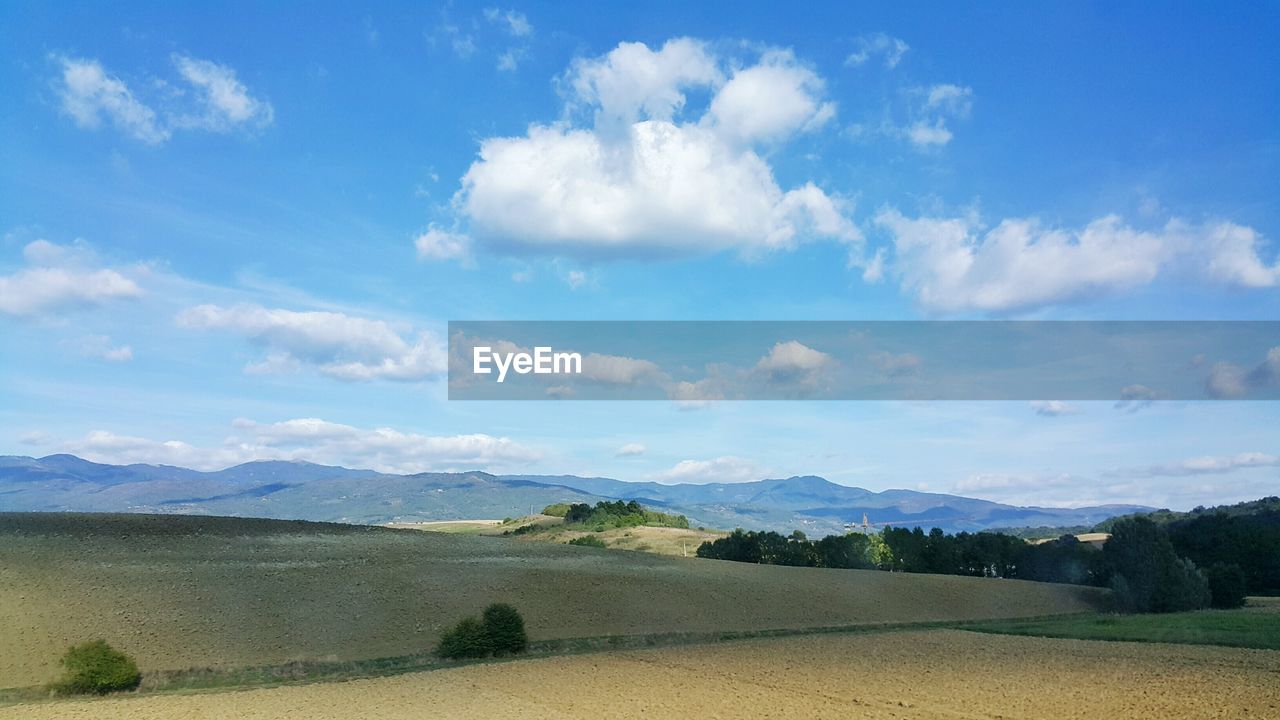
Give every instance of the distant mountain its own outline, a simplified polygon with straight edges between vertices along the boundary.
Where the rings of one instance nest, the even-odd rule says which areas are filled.
[[[937,526],[949,531],[1037,525],[1092,525],[1115,516],[1151,510],[1140,506],[1106,506],[1076,509],[1020,507],[957,496],[901,490],[878,492],[835,484],[815,475],[741,483],[678,484],[636,483],[598,477],[515,475],[501,476],[480,472],[399,475],[302,462],[258,461],[210,473],[164,465],[113,465],[94,463],[68,454],[44,457],[0,456],[0,511],[146,512],[243,516],[365,523],[411,520],[494,518],[523,515],[553,503],[625,499],[688,516],[693,524],[719,528],[738,527],[787,531],[798,528],[816,534],[839,532],[847,523],[861,523],[864,513],[874,525]]]
[[[949,531],[974,531],[997,527],[1032,525],[1092,525],[1117,515],[1151,510],[1140,506],[1118,505],[1072,508],[1019,507],[959,496],[903,490],[874,491],[836,484],[817,476],[805,476],[740,483],[681,484],[631,483],[605,478],[583,478],[572,476],[508,476],[535,482],[549,482],[609,497],[631,500],[679,511],[712,527],[767,528],[781,530],[800,529],[834,533],[847,524],[860,524],[864,515],[875,525],[940,527]]]

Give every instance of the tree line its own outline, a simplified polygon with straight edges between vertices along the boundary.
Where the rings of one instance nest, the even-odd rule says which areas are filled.
[[[725,537],[703,543],[697,550],[698,557],[765,564],[961,575],[1091,585],[1110,588],[1119,609],[1134,612],[1161,612],[1242,605],[1246,594],[1280,594],[1280,507],[1263,506],[1248,514],[1206,511],[1184,515],[1161,522],[1145,516],[1130,516],[1107,524],[1111,534],[1101,550],[1068,534],[1047,542],[1029,543],[1015,536],[992,532],[947,534],[937,527],[926,533],[920,528],[887,528],[877,535],[832,535],[812,542],[800,530],[787,537],[778,533],[737,530]]]

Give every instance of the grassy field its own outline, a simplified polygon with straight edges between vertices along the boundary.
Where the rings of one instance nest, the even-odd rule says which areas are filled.
[[[967,625],[968,629],[984,632],[1042,637],[1118,641],[1215,645],[1234,647],[1280,650],[1280,604],[1273,599],[1251,599],[1251,607],[1240,610],[1206,611],[1153,615],[1091,615],[1021,621],[1013,620]]]
[[[516,519],[508,523],[496,520],[442,521],[414,523],[392,523],[388,527],[475,535],[498,536],[525,526],[537,525],[538,531],[507,537],[524,542],[545,542],[563,544],[573,539],[585,536],[595,537],[610,548],[684,557],[694,557],[699,544],[727,535],[721,531],[645,526],[612,528],[599,532],[585,530],[580,527],[565,527],[561,518],[542,515],[535,515]]]
[[[863,719],[1053,718],[1062,720],[1248,718],[1280,717],[1280,652],[1196,646],[1087,642],[938,630],[932,631],[809,636],[526,660],[348,682],[305,685],[215,694],[157,695],[0,707],[0,719],[72,718],[162,720],[173,718],[313,718],[321,720],[367,717],[396,720],[434,716],[464,720],[486,718],[657,718],[661,717]]]
[[[403,656],[431,650],[444,627],[494,601],[512,602],[524,613],[533,640],[650,633],[713,632],[842,625],[1037,616],[1090,611],[1101,596],[1097,590],[1005,580],[761,566],[466,535],[402,531],[371,527],[222,518],[48,514],[0,514],[0,688],[44,683],[57,675],[57,657],[71,644],[99,637],[136,657],[144,672],[199,667],[228,668],[317,660],[332,662]]]

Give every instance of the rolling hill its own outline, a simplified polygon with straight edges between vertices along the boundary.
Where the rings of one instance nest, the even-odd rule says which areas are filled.
[[[244,667],[313,659],[350,660],[429,652],[446,626],[494,601],[512,602],[521,610],[532,640],[680,632],[756,631],[762,629],[1034,616],[1091,611],[1105,594],[1099,589],[1011,580],[765,566],[482,537],[362,526],[217,517],[51,513],[0,514],[0,688],[44,683],[57,675],[59,655],[72,643],[98,637],[135,656],[144,672],[167,669]]]
[[[878,492],[835,484],[815,475],[750,482],[665,485],[595,477],[515,475],[502,476],[479,472],[398,475],[301,462],[259,461],[208,473],[172,466],[136,464],[123,466],[94,463],[68,454],[43,457],[0,456],[0,511],[142,512],[298,519],[372,524],[399,521],[493,518],[524,515],[553,503],[633,499],[655,508],[688,516],[693,524],[721,528],[744,527],[788,532],[797,528],[816,534],[839,532],[848,523],[860,523],[864,514],[878,527],[887,524],[974,531],[993,527],[1091,525],[1115,516],[1149,509],[1136,506],[1103,506],[1068,509],[1013,506],[958,496],[902,490]]]

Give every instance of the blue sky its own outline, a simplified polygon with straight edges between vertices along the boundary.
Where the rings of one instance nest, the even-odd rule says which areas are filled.
[[[8,3],[0,11],[0,333],[0,452],[35,455],[66,451],[110,462],[163,462],[211,469],[255,458],[285,457],[401,471],[468,469],[608,475],[630,480],[707,481],[812,474],[870,488],[915,487],[1024,503],[1140,502],[1178,507],[1275,493],[1280,459],[1273,402],[1154,403],[1135,412],[1109,403],[484,403],[447,402],[443,378],[445,323],[452,319],[1280,319],[1280,85],[1280,15],[1274,7],[1120,4],[982,7],[712,4],[570,5],[187,6]]]

